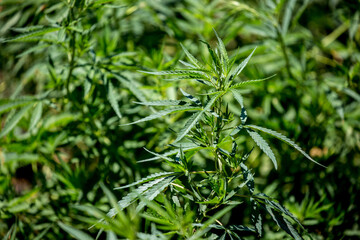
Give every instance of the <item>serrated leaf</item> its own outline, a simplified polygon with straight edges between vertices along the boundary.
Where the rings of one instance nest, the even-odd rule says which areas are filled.
[[[122,118],[117,100],[113,85],[110,80],[108,83],[108,88],[107,97],[110,103],[110,104],[118,117],[121,118]]]
[[[265,199],[266,204],[270,206],[284,214],[288,216],[296,222],[303,228],[302,224],[300,222],[290,211],[279,203],[270,199],[271,198],[266,198],[268,199]]]
[[[159,194],[173,182],[178,176],[168,176],[170,177],[166,177],[160,182],[155,185],[143,194],[142,197],[147,201],[151,201],[156,198]],[[136,210],[139,211],[146,205],[144,201],[141,201]]]
[[[40,119],[42,114],[43,104],[41,101],[39,102],[38,102],[32,114],[29,126],[29,131],[30,131],[36,126]]]
[[[208,43],[204,41],[200,40],[202,42],[206,45],[207,45],[208,50],[213,61],[215,65],[216,69],[216,70],[219,74],[220,77],[223,73],[224,72],[223,65],[220,60],[219,57],[214,51]]]
[[[159,118],[166,115],[179,112],[190,111],[198,111],[203,109],[199,107],[183,106],[181,107],[176,107],[169,109],[163,110],[155,113],[139,120],[127,124],[123,124],[123,126],[126,125],[136,124],[142,122],[149,121],[154,119]]]
[[[140,102],[134,102],[134,103],[142,105],[153,106],[180,106],[184,105],[189,104],[188,102],[180,100],[158,100],[158,101]]]
[[[25,41],[42,40],[34,37],[38,37],[44,35],[44,34],[60,30],[62,28],[58,27],[48,27],[50,28],[46,28],[38,30],[24,34],[22,34],[16,37],[10,39],[6,39],[5,42],[20,42]]]
[[[145,71],[138,71],[140,72],[155,75],[165,75],[180,76],[176,79],[180,80],[183,79],[200,79],[204,80],[208,82],[211,82],[211,80],[208,75],[207,75],[200,69],[193,69],[189,70],[175,70],[151,72]],[[167,79],[170,80],[172,79]]]
[[[243,99],[243,98],[239,90],[235,89],[232,89],[230,90],[234,97],[238,102],[242,108],[244,108]]]
[[[230,90],[231,90],[243,87],[245,85],[254,83],[264,81],[269,79],[277,75],[275,74],[273,75],[272,76],[261,79],[250,80],[244,81],[234,84],[231,87],[230,85]]]
[[[59,227],[72,236],[76,239],[81,240],[93,240],[93,238],[89,235],[73,227],[67,225],[61,222],[58,222]]]
[[[321,166],[326,168],[325,166],[319,163],[314,160],[305,152],[294,142],[292,140],[281,134],[272,130],[257,126],[253,125],[246,125],[246,127],[248,127],[252,129],[258,130],[268,134],[284,142],[293,147],[301,153],[307,158],[311,161]]]
[[[150,188],[164,180],[166,178],[159,178],[142,185],[128,194],[119,201],[118,204],[121,210],[127,207],[132,204],[132,203],[138,199],[138,197]],[[115,209],[116,208],[111,208],[107,215],[110,217],[116,216],[117,212]]]
[[[3,137],[9,133],[17,124],[24,116],[27,112],[32,106],[31,105],[27,105],[21,109],[9,119],[6,123],[4,127],[0,133],[0,138]]]
[[[256,132],[251,129],[246,129],[249,134],[255,142],[260,148],[272,161],[275,167],[276,170],[277,168],[277,164],[275,156],[273,152],[266,141]]]
[[[141,160],[136,163],[139,163],[153,161],[161,159],[163,157],[166,157],[177,154],[179,150],[177,149],[173,149],[175,150],[171,150],[166,152],[160,155],[162,156],[162,157],[158,156],[146,159]],[[196,145],[197,146],[187,147],[183,147],[183,151],[193,150],[198,149],[203,149],[203,148]],[[177,147],[175,143],[174,146],[176,146]]]
[[[184,138],[187,133],[192,129],[201,118],[203,113],[209,110],[217,99],[223,94],[219,93],[215,95],[210,99],[210,100],[202,111],[197,113],[193,114],[186,123],[184,127],[180,130],[177,137],[173,143],[175,143],[179,141]]]
[[[240,65],[234,70],[230,77],[230,80],[232,80],[239,75],[248,63],[253,54],[256,49],[256,46],[254,49],[246,59],[242,61]]]
[[[229,62],[229,58],[227,53],[226,48],[221,38],[220,38],[214,28],[213,30],[216,36],[218,41],[219,47],[220,52],[223,63],[223,65],[225,68],[225,72],[229,71],[228,70],[227,67]]]
[[[303,239],[299,234],[293,227],[291,223],[285,218],[276,212],[274,212],[273,213],[272,208],[267,205],[265,205],[266,210],[268,211],[271,216],[278,226],[286,232],[292,237],[296,240],[303,240]]]
[[[202,105],[199,99],[195,98],[195,97],[187,93],[183,90],[180,88],[181,93],[187,98],[194,103],[199,106],[200,106]]]
[[[33,103],[36,101],[33,99],[15,99],[17,100],[12,100],[2,105],[0,105],[0,114],[2,113],[10,110],[16,108]]]
[[[191,63],[197,67],[200,68],[202,67],[201,63],[187,50],[180,42],[180,44],[184,52]]]
[[[150,175],[146,177],[141,179],[141,180],[135,182],[121,187],[114,188],[115,190],[127,188],[140,184],[141,184],[154,180],[158,178],[160,178],[173,175],[175,173],[173,172],[162,172],[160,173],[155,173]]]

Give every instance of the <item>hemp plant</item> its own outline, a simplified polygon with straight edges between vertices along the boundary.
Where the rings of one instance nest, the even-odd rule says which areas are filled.
[[[141,211],[147,205],[147,209],[142,216],[160,225],[168,224],[168,235],[176,235],[191,239],[197,239],[210,236],[208,231],[212,228],[223,231],[222,236],[224,240],[228,235],[232,238],[240,239],[239,232],[245,231],[255,233],[259,238],[263,234],[262,222],[264,213],[268,213],[279,227],[295,239],[303,239],[290,221],[293,221],[302,228],[301,224],[287,209],[274,199],[262,193],[255,193],[254,175],[249,167],[247,161],[252,151],[240,153],[237,142],[241,135],[248,135],[263,152],[269,157],[277,169],[277,161],[271,148],[259,132],[268,134],[292,146],[310,160],[320,165],[291,140],[278,132],[259,126],[247,124],[247,115],[240,89],[250,84],[261,82],[270,78],[243,81],[239,80],[239,75],[248,63],[255,50],[237,66],[234,66],[237,56],[229,57],[223,42],[215,31],[218,42],[218,49],[213,49],[207,42],[203,42],[207,47],[210,54],[210,61],[206,64],[201,63],[181,44],[189,62],[180,61],[188,68],[169,71],[149,72],[143,73],[157,75],[170,75],[181,80],[194,80],[207,87],[207,93],[201,95],[203,99],[194,96],[180,89],[185,99],[179,100],[162,100],[143,102],[138,102],[138,104],[154,107],[166,107],[166,109],[157,111],[146,117],[128,124],[135,124],[155,119],[170,114],[182,112],[191,112],[192,114],[181,129],[177,132],[176,139],[169,145],[174,149],[161,154],[146,150],[155,156],[142,161],[162,160],[173,168],[173,172],[161,172],[150,175],[138,181],[120,188],[137,187],[119,201],[117,206],[108,213],[108,217],[113,217],[119,212],[138,200],[137,211]],[[234,206],[245,203],[250,204],[251,213],[250,218],[253,226],[239,225],[224,226],[219,219]],[[171,207],[188,209],[189,208],[196,212],[187,230],[183,231],[174,222],[175,214]],[[206,166],[213,166],[212,170],[197,169],[192,156],[199,151],[206,152]],[[238,117],[230,111],[223,97],[230,93],[241,107],[241,115]],[[162,204],[167,210],[161,211]]]

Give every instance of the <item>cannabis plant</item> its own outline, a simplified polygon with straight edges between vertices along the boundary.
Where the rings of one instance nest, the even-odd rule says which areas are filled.
[[[161,205],[187,208],[188,204],[195,210],[197,215],[191,225],[192,230],[185,232],[173,226],[171,233],[194,239],[204,235],[210,228],[222,229],[224,239],[228,233],[232,237],[240,238],[237,232],[245,231],[252,232],[258,236],[262,236],[262,223],[264,211],[268,213],[280,228],[296,239],[303,239],[289,220],[292,220],[302,227],[299,221],[284,207],[274,199],[263,193],[259,193],[255,191],[254,175],[247,162],[252,150],[240,154],[237,141],[241,135],[248,135],[263,152],[269,157],[277,169],[276,157],[269,145],[259,132],[268,134],[292,146],[310,160],[320,165],[289,138],[273,130],[247,123],[247,114],[240,89],[245,87],[249,84],[261,82],[270,78],[242,81],[238,77],[249,61],[255,50],[237,66],[233,67],[237,57],[229,57],[222,41],[215,31],[218,42],[218,49],[213,49],[207,42],[203,42],[207,47],[210,57],[209,61],[205,64],[201,63],[181,44],[189,62],[180,61],[188,68],[169,71],[151,72],[143,72],[148,74],[173,76],[172,80],[194,80],[205,86],[206,93],[197,94],[204,97],[197,97],[180,88],[184,100],[161,100],[136,103],[153,107],[167,107],[146,117],[127,124],[136,124],[179,112],[191,112],[192,114],[181,129],[176,132],[176,138],[170,145],[173,149],[160,155],[147,149],[154,157],[142,161],[151,161],[160,159],[173,168],[172,172],[161,172],[150,175],[138,181],[120,188],[137,187],[118,202],[118,210],[124,209],[139,199],[136,211],[141,211],[146,206],[145,214],[151,221],[162,224],[170,220],[159,210],[154,214],[152,208],[161,209]],[[225,214],[231,207],[243,203],[249,204],[251,209],[251,221],[254,226],[232,225],[225,228],[219,219],[213,217],[220,208],[221,215]],[[230,93],[239,104],[241,109],[241,116],[236,116],[231,112],[223,97]],[[197,152],[205,152],[207,166],[213,166],[211,170],[198,169],[193,157]],[[107,214],[111,217],[115,216],[118,211],[114,208]],[[216,224],[204,223],[207,218]],[[166,196],[159,197],[161,192],[167,192]],[[164,197],[168,200],[159,200]]]

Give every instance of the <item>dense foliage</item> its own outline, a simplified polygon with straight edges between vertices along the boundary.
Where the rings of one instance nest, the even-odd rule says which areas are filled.
[[[359,1],[272,0],[247,2],[216,0],[212,1],[94,0],[1,0],[0,5],[0,168],[0,237],[4,239],[69,239],[69,235],[78,239],[254,239],[261,237],[268,239],[355,239],[360,237],[359,221],[360,113],[360,54]]]

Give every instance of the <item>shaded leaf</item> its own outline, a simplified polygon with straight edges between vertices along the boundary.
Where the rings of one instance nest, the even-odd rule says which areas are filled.
[[[112,107],[116,114],[119,118],[122,118],[122,116],[120,112],[119,107],[117,100],[116,94],[114,90],[113,84],[112,84],[110,80],[108,83],[108,88],[107,97]]]
[[[17,124],[24,116],[27,112],[32,106],[31,105],[27,105],[21,109],[9,119],[6,123],[4,127],[0,133],[0,138],[3,137],[9,133]]]
[[[279,133],[272,130],[257,126],[253,125],[246,125],[246,127],[248,127],[252,129],[258,130],[268,134],[284,142],[293,147],[301,153],[307,158],[313,162],[321,166],[326,168],[325,166],[319,163],[314,160],[305,152],[295,143],[291,140],[285,136]]]
[[[31,121],[30,119],[29,131],[30,131],[36,126],[40,119],[42,114],[43,104],[41,101],[39,102],[38,102],[32,114]]]
[[[131,123],[123,124],[123,126],[126,125],[136,124],[142,122],[149,121],[154,119],[159,118],[166,115],[179,112],[190,111],[198,111],[203,109],[199,107],[183,106],[181,107],[175,107],[173,108],[160,111],[146,117]]]
[[[303,239],[299,234],[293,227],[291,223],[285,218],[276,212],[273,212],[271,206],[270,208],[267,204],[265,207],[266,209],[269,213],[278,226],[284,230],[286,232],[292,237],[297,240],[303,240]]]
[[[93,240],[93,238],[87,234],[82,231],[79,230],[73,227],[67,225],[61,222],[58,222],[59,227],[72,236],[76,239],[81,240]]]
[[[141,180],[135,182],[127,185],[115,188],[113,189],[122,189],[127,188],[140,184],[148,182],[158,178],[160,178],[172,175],[175,173],[173,172],[162,172],[160,173],[155,173],[150,175],[146,177],[141,179]]]
[[[249,134],[255,142],[260,148],[272,161],[275,167],[276,170],[277,168],[277,164],[275,156],[273,152],[266,141],[256,132],[250,129],[246,129]]]

